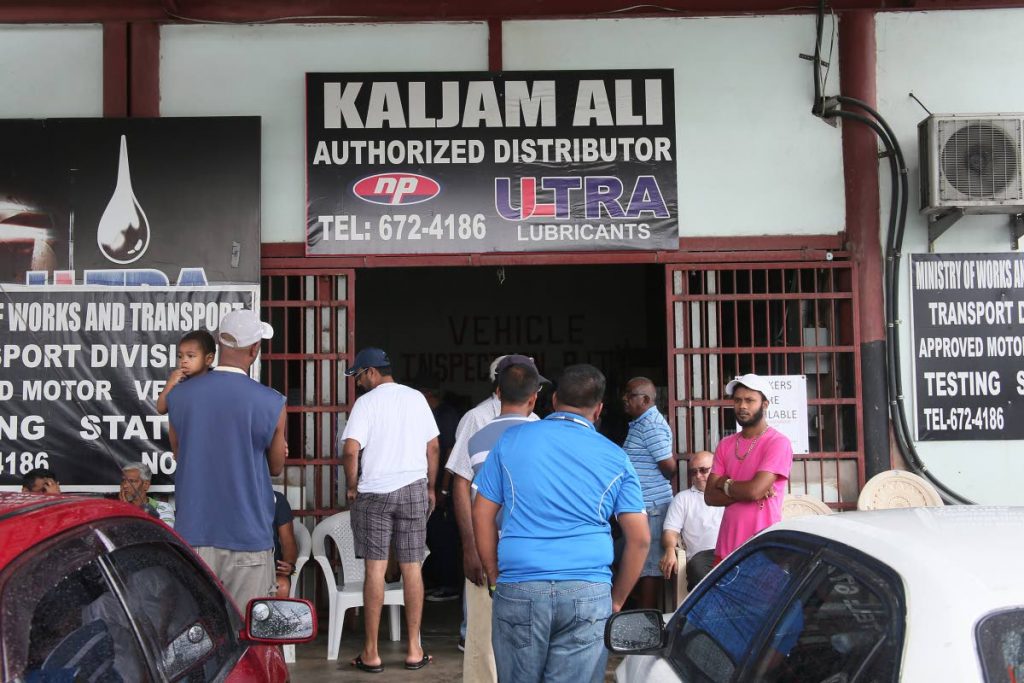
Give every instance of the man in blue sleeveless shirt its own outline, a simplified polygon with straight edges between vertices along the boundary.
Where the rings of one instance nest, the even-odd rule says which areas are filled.
[[[223,317],[216,336],[219,344],[219,364],[213,371],[181,382],[167,395],[171,445],[177,461],[176,482],[177,515],[174,529],[191,545],[218,576],[243,612],[249,600],[269,595],[276,588],[273,537],[274,498],[270,477],[281,473],[286,455],[285,428],[285,396],[249,378],[249,369],[259,354],[261,340],[272,338],[273,329],[250,310],[235,310]]]
[[[512,683],[603,681],[607,657],[602,638],[607,617],[619,610],[640,574],[651,541],[638,476],[624,451],[595,431],[594,423],[602,411],[606,378],[592,365],[574,365],[564,370],[552,400],[556,411],[543,420],[510,428],[494,446],[474,481],[473,523],[477,548],[493,592],[492,642],[499,681]],[[615,514],[627,540],[619,571],[612,586],[613,551],[609,518]],[[500,542],[496,520],[499,510],[503,515]]]

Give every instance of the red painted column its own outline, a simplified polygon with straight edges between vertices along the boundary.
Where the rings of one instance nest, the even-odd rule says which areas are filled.
[[[503,66],[502,20],[498,18],[490,18],[488,21],[489,38],[488,47],[488,69],[493,72],[498,72],[502,70]]]
[[[135,117],[158,117],[160,113],[159,108],[160,95],[159,80],[159,24],[145,22],[129,24],[129,115]]]
[[[103,117],[125,117],[128,112],[128,25],[122,22],[105,22],[103,26]]]
[[[879,140],[868,126],[844,119],[842,125],[846,213],[846,232],[849,250],[857,266],[856,287],[859,294],[859,323],[861,338],[861,380],[864,416],[864,442],[865,473],[868,478],[890,468],[888,400],[886,384],[882,233],[880,227],[879,170]],[[841,13],[838,33],[841,89],[843,95],[861,100],[876,109],[876,64],[875,11],[847,11]],[[852,107],[843,107],[847,110],[864,113]]]

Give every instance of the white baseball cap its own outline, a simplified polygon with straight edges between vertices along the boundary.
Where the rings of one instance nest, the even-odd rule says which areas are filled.
[[[263,340],[272,338],[274,333],[272,326],[260,320],[258,316],[254,311],[247,309],[239,309],[230,312],[222,318],[217,333],[217,338],[219,343],[231,348],[244,348]]]
[[[726,389],[726,396],[732,396],[737,386],[742,386],[755,391],[762,393],[765,397],[770,399],[771,393],[771,389],[769,383],[765,378],[753,373],[738,376],[727,384]]]
[[[494,359],[490,365],[489,372],[490,381],[494,382],[497,378],[497,372],[498,366],[501,361],[507,357],[505,354]]]

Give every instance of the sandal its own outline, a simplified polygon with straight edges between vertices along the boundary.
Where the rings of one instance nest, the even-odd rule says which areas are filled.
[[[423,658],[417,662],[413,662],[411,663],[407,661],[405,663],[405,669],[410,670],[418,670],[423,668],[429,664],[433,661],[433,657],[431,655],[424,653]]]
[[[350,665],[355,667],[360,670],[367,673],[375,673],[373,674],[383,673],[384,669],[383,663],[376,665],[369,665],[362,661],[361,655],[360,655],[350,662]]]

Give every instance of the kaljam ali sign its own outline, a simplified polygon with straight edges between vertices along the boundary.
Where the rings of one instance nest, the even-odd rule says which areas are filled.
[[[307,255],[461,253],[606,250],[677,250],[678,228],[673,74],[671,69],[484,73],[307,73]]]

